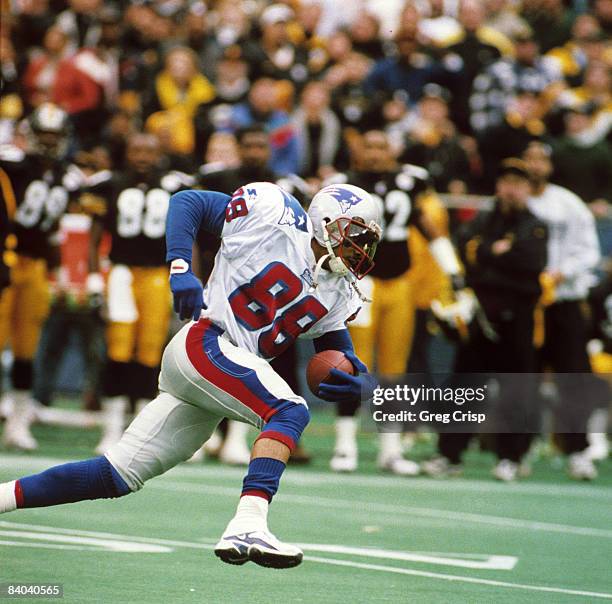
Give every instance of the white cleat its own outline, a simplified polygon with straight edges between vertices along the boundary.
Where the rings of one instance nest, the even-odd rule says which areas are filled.
[[[607,459],[610,453],[610,447],[606,433],[589,433],[587,437],[590,444],[586,451],[591,460],[600,461]]]
[[[594,480],[599,475],[592,459],[589,455],[587,450],[568,455],[568,464],[567,469],[570,477],[576,480]]]
[[[385,459],[379,458],[378,463],[379,470],[390,472],[396,475],[405,476],[417,476],[421,471],[419,464],[413,461],[404,458],[400,456]]]
[[[242,565],[249,561],[253,562],[261,566],[278,569],[291,568],[297,566],[302,562],[303,556],[302,550],[295,546],[281,542],[267,530],[256,530],[237,534],[226,533],[215,546],[214,554],[227,564]]]
[[[21,391],[15,391],[14,396],[13,407],[5,422],[2,438],[2,442],[4,446],[25,451],[35,451],[39,445],[31,433],[30,428],[31,424],[37,419],[38,407],[30,398],[28,393]]]
[[[2,444],[6,447],[16,449],[23,451],[35,451],[38,447],[38,443],[31,433],[28,426],[18,424],[12,425],[10,424],[10,420],[7,421],[2,438]]]
[[[358,464],[358,456],[357,451],[336,451],[330,462],[330,468],[333,472],[346,473],[350,473],[356,471]]]
[[[443,456],[438,456],[422,462],[421,467],[423,473],[431,477],[440,478],[460,476],[463,472],[463,465],[460,463],[457,464],[451,463],[449,459]]]
[[[519,474],[519,464],[507,459],[503,459],[498,462],[498,464],[493,468],[492,473],[495,478],[503,482],[512,482],[516,480]]]

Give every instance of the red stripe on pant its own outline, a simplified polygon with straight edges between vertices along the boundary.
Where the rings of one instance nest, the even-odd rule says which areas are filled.
[[[253,411],[266,422],[278,411],[268,405],[258,397],[245,385],[243,381],[224,372],[213,363],[204,352],[203,343],[204,334],[211,325],[210,321],[201,320],[189,330],[186,341],[186,348],[188,357],[191,363],[202,376],[217,387],[231,395]]]

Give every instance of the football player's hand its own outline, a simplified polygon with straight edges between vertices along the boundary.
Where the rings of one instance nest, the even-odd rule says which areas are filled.
[[[374,390],[378,384],[376,379],[373,375],[369,373],[367,368],[353,353],[347,352],[345,355],[353,365],[357,373],[353,375],[334,368],[330,370],[330,376],[333,380],[333,384],[323,383],[320,384],[318,394],[320,398],[333,402],[356,401],[362,401],[370,399],[373,395]]]
[[[194,274],[186,262],[179,263],[175,260],[172,264],[170,278],[170,285],[173,296],[174,306],[174,310],[179,316],[181,320],[188,319],[199,320],[201,312],[203,308],[203,287],[201,282]]]

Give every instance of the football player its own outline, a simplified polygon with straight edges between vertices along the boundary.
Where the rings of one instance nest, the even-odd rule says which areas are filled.
[[[217,556],[225,562],[238,565],[251,561],[263,566],[286,568],[300,564],[303,554],[298,547],[281,542],[267,529],[268,504],[277,491],[289,454],[309,421],[307,405],[270,366],[268,360],[282,353],[300,335],[314,340],[315,350],[342,350],[355,366],[355,376],[333,368],[334,384],[320,384],[319,395],[328,401],[370,399],[377,382],[354,353],[345,321],[359,310],[362,300],[357,281],[370,271],[381,232],[378,206],[366,191],[351,185],[328,186],[316,194],[306,215],[297,200],[272,183],[250,183],[238,189],[233,196],[207,191],[183,191],[172,196],[167,223],[167,260],[171,262],[170,279],[175,309],[183,319],[194,318],[171,340],[163,356],[158,395],[134,420],[118,442],[99,458],[57,466],[39,474],[0,484],[0,513],[23,508],[126,495],[141,488],[145,481],[189,458],[210,435],[223,416],[249,423],[262,430],[253,447],[237,510],[214,549]],[[202,228],[223,238],[213,272],[204,291],[191,266],[194,237]]]
[[[212,171],[203,166],[196,177],[201,188],[231,194],[246,182],[274,182],[293,195],[304,205],[311,195],[308,184],[296,175],[282,176],[272,171],[268,166],[271,155],[270,135],[260,123],[239,129],[236,134],[240,161],[239,167]],[[225,438],[219,449],[219,458],[222,462],[234,465],[249,465],[250,453],[246,440],[249,427],[245,423],[229,421]],[[295,348],[291,347],[273,361],[273,367],[293,389],[297,389],[296,365],[297,361]],[[201,256],[202,279],[205,283],[212,265],[211,261],[220,245],[219,239],[208,234],[203,234],[198,243]],[[292,455],[292,461],[307,461],[310,457],[298,444]]]
[[[87,285],[90,294],[100,293],[104,287],[104,281],[99,271],[99,244],[104,230],[110,233],[112,241],[109,257],[113,265],[106,286],[107,317],[108,321],[106,333],[107,358],[102,387],[103,393],[102,410],[105,417],[103,436],[96,450],[101,453],[118,440],[123,432],[126,410],[130,400],[135,400],[141,406],[155,395],[158,369],[162,351],[167,339],[171,308],[167,285],[168,273],[165,261],[166,248],[164,238],[168,206],[171,194],[193,182],[188,176],[179,172],[163,173],[157,167],[161,155],[159,142],[155,135],[136,133],[129,138],[126,149],[127,169],[116,176],[105,193],[97,192],[108,200],[106,207],[93,222],[90,243],[90,270]]]
[[[43,323],[49,311],[50,297],[48,273],[56,264],[57,244],[54,240],[59,221],[67,206],[69,194],[64,182],[65,172],[65,158],[68,147],[69,126],[67,113],[49,102],[38,107],[22,125],[26,142],[26,151],[16,147],[3,147],[0,165],[10,180],[17,207],[13,219],[14,253],[11,270],[11,285],[4,290],[0,302],[0,349],[10,341],[14,357],[11,378],[13,391],[7,394],[11,401],[12,410],[4,427],[2,439],[5,445],[25,450],[37,449],[37,443],[30,431],[30,426],[36,415],[36,407],[31,397],[33,374],[33,360],[36,352]]]
[[[409,226],[415,226],[429,243],[429,250],[444,271],[459,280],[460,266],[451,243],[445,232],[439,228],[440,221],[431,215],[430,202],[435,195],[425,169],[407,164],[402,166],[398,164],[386,133],[378,129],[365,132],[353,158],[353,171],[332,176],[332,182],[351,182],[368,191],[379,205],[383,216],[384,236],[378,247],[376,265],[371,272],[361,283],[360,287],[372,300],[349,325],[357,354],[369,366],[375,366],[381,377],[392,379],[405,371],[412,342],[414,328],[415,306],[408,271],[412,265],[408,246]],[[330,465],[333,471],[351,472],[357,468],[358,454],[356,435],[358,406],[352,402],[337,405],[336,444]],[[419,471],[419,465],[402,457],[400,426],[391,427],[380,435],[379,468],[401,475],[416,475]]]

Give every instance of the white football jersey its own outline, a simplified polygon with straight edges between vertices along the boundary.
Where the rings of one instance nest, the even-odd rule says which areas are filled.
[[[311,246],[312,226],[307,214],[294,198],[272,183],[253,183],[243,187],[236,192],[229,203],[222,232],[222,243],[215,259],[215,265],[204,292],[205,309],[202,314],[223,329],[234,344],[267,359],[277,357],[294,342],[296,337],[316,338],[328,332],[346,328],[346,321],[356,314],[361,306],[361,301],[348,279],[325,270],[320,273],[317,287],[313,289],[313,278],[316,262]]]

